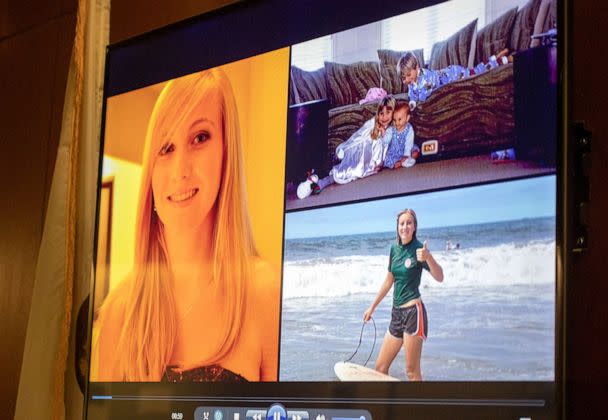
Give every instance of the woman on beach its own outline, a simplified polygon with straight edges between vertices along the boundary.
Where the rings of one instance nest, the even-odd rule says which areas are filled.
[[[219,69],[212,69],[169,81],[157,99],[148,125],[142,170],[142,176],[136,225],[135,260],[133,272],[112,291],[100,309],[95,325],[91,381],[276,381],[277,377],[279,310],[279,279],[268,264],[260,259],[255,246],[246,205],[237,110],[231,86],[225,74]]]
[[[393,299],[393,305],[390,324],[377,359],[375,369],[380,372],[388,374],[390,366],[403,345],[405,350],[406,366],[406,374],[409,380],[414,381],[422,380],[420,364],[423,341],[427,338],[428,327],[426,310],[422,302],[419,287],[423,268],[429,271],[433,278],[439,282],[443,282],[443,271],[428,249],[426,241],[422,243],[416,238],[417,220],[415,212],[409,208],[397,214],[397,242],[391,248],[387,275],[373,303],[365,312],[363,317],[365,322],[369,321],[376,308],[394,284]]]

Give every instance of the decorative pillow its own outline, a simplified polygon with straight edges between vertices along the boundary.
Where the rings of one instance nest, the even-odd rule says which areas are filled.
[[[497,54],[504,49],[509,47],[514,22],[517,15],[517,6],[503,14],[485,27],[478,31],[476,39],[476,51],[474,63],[487,62],[490,56]]]
[[[473,67],[475,37],[476,33],[477,19],[475,19],[446,40],[438,42],[433,45],[429,65],[429,69],[441,69],[451,65],[460,65],[466,67]]]
[[[358,62],[350,64],[342,64],[331,62],[325,62],[325,68],[327,95],[331,107],[336,107],[356,103],[365,97],[369,87],[380,87],[380,74],[379,67],[377,62]]]
[[[325,69],[323,68],[313,71],[305,71],[295,66],[291,66],[290,77],[291,75],[289,98],[290,104],[301,103],[315,100],[326,99],[327,95],[325,77]]]
[[[398,75],[396,69],[396,65],[391,64],[389,65],[380,63],[380,87],[386,90],[387,94],[396,94],[406,92],[400,77]]]
[[[399,51],[384,49],[377,50],[378,57],[381,63],[385,65],[393,66],[393,68],[396,68],[399,58],[408,51]],[[425,67],[423,49],[417,49],[412,51],[418,60],[421,67]]]
[[[514,52],[529,49],[531,42],[531,37],[534,32],[534,27],[540,6],[542,0],[531,0],[526,4],[520,8],[515,19],[510,42],[510,49]]]
[[[542,32],[546,32],[550,29],[553,29],[557,27],[557,17],[558,19],[557,10],[557,0],[548,0],[549,3],[547,15],[544,21]]]
[[[548,30],[556,27],[557,9],[556,0],[542,0],[539,9],[538,13],[536,17],[533,33],[535,35],[547,32]],[[532,39],[531,42],[530,47],[535,47],[541,45],[541,40],[537,38],[538,39]]]

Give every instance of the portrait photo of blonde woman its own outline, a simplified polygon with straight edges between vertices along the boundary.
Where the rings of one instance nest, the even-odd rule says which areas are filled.
[[[284,160],[265,159],[267,151],[273,147],[273,156],[284,156],[284,128],[287,105],[288,50],[280,50],[216,68],[208,69],[108,99],[104,145],[103,178],[114,181],[108,238],[98,238],[98,249],[102,240],[107,240],[108,255],[104,279],[96,278],[95,307],[90,380],[100,382],[209,382],[277,381],[278,372]],[[132,152],[130,143],[139,143],[139,152]],[[283,65],[285,72],[275,71]]]

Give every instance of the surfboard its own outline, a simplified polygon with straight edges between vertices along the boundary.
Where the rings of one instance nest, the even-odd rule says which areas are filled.
[[[377,381],[383,382],[392,381],[400,381],[399,379],[382,373],[375,370],[355,363],[347,362],[339,362],[334,365],[334,372],[340,381],[354,381],[358,382]]]

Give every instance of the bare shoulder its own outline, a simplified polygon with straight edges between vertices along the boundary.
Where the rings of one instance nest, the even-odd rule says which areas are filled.
[[[278,301],[281,288],[279,270],[269,262],[259,257],[254,260],[253,267],[253,288],[256,301],[260,303],[268,302],[274,300]]]
[[[126,279],[111,291],[99,309],[94,324],[94,329],[98,335],[100,347],[100,351],[106,350],[113,352],[113,347],[119,339],[126,317],[127,303],[130,296],[130,279]]]
[[[261,258],[257,257],[254,261],[253,267],[254,271],[254,277],[256,285],[256,288],[264,290],[271,288],[280,287],[280,280],[278,270],[272,264],[265,260]]]
[[[93,343],[91,369],[90,375],[93,380],[102,381],[114,381],[122,379],[117,374],[115,370],[117,358],[116,349],[116,345],[119,340],[126,317],[126,306],[129,291],[130,291],[126,280],[112,290],[103,303],[98,312],[93,325]]]
[[[254,342],[261,351],[259,369],[261,381],[276,381],[278,377],[278,355],[280,308],[280,301],[281,283],[280,270],[271,263],[260,258],[256,258],[253,263],[253,297],[254,303],[248,307],[252,310],[248,319],[253,323],[252,327]]]
[[[127,300],[130,292],[130,279],[126,279],[118,285],[108,295],[98,311],[97,322],[103,326],[110,325],[121,325],[124,320]]]

